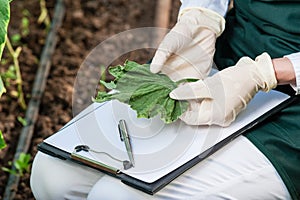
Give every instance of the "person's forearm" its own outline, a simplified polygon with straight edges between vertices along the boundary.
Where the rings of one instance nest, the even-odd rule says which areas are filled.
[[[274,68],[277,81],[279,85],[290,84],[295,85],[296,83],[296,79],[295,72],[293,66],[291,62],[288,58],[284,57],[282,58],[277,58],[272,60]]]

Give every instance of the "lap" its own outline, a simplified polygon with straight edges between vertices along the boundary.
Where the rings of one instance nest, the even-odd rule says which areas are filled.
[[[32,191],[36,199],[46,200],[63,199],[86,199],[89,192],[93,186],[103,175],[102,173],[96,170],[73,163],[69,161],[59,159],[40,152],[35,156],[31,171],[30,183]]]
[[[42,153],[38,153],[34,161],[32,169],[31,182],[32,190],[36,199],[104,199],[131,199],[151,199],[155,200],[160,199],[235,199],[253,199],[254,197],[258,199],[291,199],[285,186],[277,172],[267,158],[244,136],[240,136],[229,144],[211,156],[195,166],[173,181],[159,192],[152,196],[134,189],[124,184],[118,179],[105,175],[98,171],[67,161],[52,157]]]
[[[106,176],[100,179],[93,187],[89,195],[89,199],[148,199],[199,199],[270,199],[274,198],[279,199],[290,199],[288,192],[280,177],[272,165],[266,157],[248,140],[245,137],[241,136],[219,151],[194,167],[176,179],[156,194],[152,196],[143,193],[121,183],[119,180]]]

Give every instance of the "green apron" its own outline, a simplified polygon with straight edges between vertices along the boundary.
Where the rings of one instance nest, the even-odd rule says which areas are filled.
[[[215,56],[214,60],[217,66],[221,69],[234,65],[243,56],[247,56],[254,58],[264,52],[269,53],[272,58],[281,57],[291,53],[300,52],[300,0],[289,1],[279,0],[235,0],[234,10],[233,8],[226,17],[226,27],[224,33],[217,39]],[[248,132],[245,136],[269,159],[280,175],[291,195],[292,199],[300,199],[300,99],[274,116],[261,125]],[[290,92],[290,86],[280,88],[281,91]]]

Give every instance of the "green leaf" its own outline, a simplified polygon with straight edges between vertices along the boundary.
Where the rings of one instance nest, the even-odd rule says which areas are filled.
[[[2,149],[6,147],[6,145],[1,129],[0,131],[0,149]]]
[[[24,127],[25,125],[26,127],[27,123],[26,119],[22,118],[24,117],[18,116],[17,119]]]
[[[17,34],[14,34],[11,36],[10,37],[12,44],[15,45],[19,43],[22,37],[21,36],[19,33],[15,33]]]
[[[9,2],[11,1],[5,0],[0,0],[0,58],[2,57],[2,53],[5,45],[7,32],[7,29],[10,17],[10,11]]]
[[[31,156],[32,155],[21,152],[17,160],[13,163],[15,168],[14,170],[4,167],[0,168],[4,171],[14,175],[23,176],[24,174],[24,172],[29,172],[30,170],[30,162]],[[11,165],[11,162],[7,163],[10,165]]]
[[[0,168],[4,171],[14,175],[17,175],[17,172],[14,170],[4,167]]]
[[[100,80],[100,83],[106,87],[106,88],[111,90],[116,88],[116,85],[114,81],[108,82],[108,83],[102,80]]]
[[[0,96],[1,98],[2,94],[6,92],[6,89],[3,83],[1,76],[0,77]]]
[[[4,48],[6,40],[7,30],[8,25],[10,17],[10,9],[9,5],[10,1],[8,0],[0,0],[0,61],[1,59]],[[0,76],[0,98],[5,91],[6,93],[6,89],[5,88],[2,80]],[[1,150],[1,145],[0,148]]]
[[[19,157],[14,163],[14,165],[17,170],[19,175],[22,176],[26,170],[27,173],[29,170],[30,165],[30,161],[31,155],[30,154],[22,153],[24,152],[20,153]]]
[[[122,102],[129,104],[132,109],[137,111],[137,117],[142,118],[151,118],[159,114],[162,120],[166,123],[170,123],[178,119],[181,114],[187,110],[188,105],[188,101],[180,101],[172,99],[168,96],[170,92],[177,87],[177,83],[173,82],[170,78],[163,74],[153,74],[150,70],[150,65],[148,64],[141,65],[132,61],[126,61],[124,65],[120,65],[108,68],[109,73],[115,77],[114,81],[107,83],[100,81],[107,89],[114,89],[114,93],[99,92],[94,101],[98,102],[102,102],[116,99]]]

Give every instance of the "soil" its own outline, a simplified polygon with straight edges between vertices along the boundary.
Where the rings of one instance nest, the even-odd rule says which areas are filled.
[[[47,81],[40,108],[38,119],[34,129],[34,133],[29,151],[32,161],[37,151],[37,144],[41,143],[44,139],[57,131],[70,120],[74,116],[72,108],[72,98],[75,79],[80,66],[85,58],[96,45],[108,38],[123,31],[133,29],[133,28],[154,26],[155,12],[156,1],[141,0],[137,1],[133,0],[65,0],[66,10],[64,19],[61,27],[58,32],[58,42],[53,56],[51,60],[51,69]],[[22,49],[19,60],[23,82],[22,85],[26,103],[29,103],[32,86],[39,63],[40,56],[47,36],[47,30],[45,25],[36,22],[40,14],[40,0],[14,0],[11,4],[11,20],[9,26],[9,35],[11,38],[14,34],[23,32],[21,40],[14,44],[14,49],[21,45]],[[7,147],[0,151],[0,166],[10,168],[10,162],[13,158],[18,140],[19,135],[22,129],[22,124],[16,119],[19,117],[24,117],[26,110],[21,108],[14,94],[17,89],[16,82],[11,80],[6,93],[0,98],[0,130],[3,132]],[[154,49],[142,49],[125,54],[114,60],[111,64],[121,64],[127,59],[136,61],[140,63],[144,63],[151,59],[154,53]],[[29,184],[30,170],[22,176],[18,188],[11,188],[16,190],[16,195],[14,199],[34,199]],[[180,5],[180,0],[172,1],[172,5],[169,28],[173,26],[177,17],[177,12]],[[2,200],[8,177],[8,173],[0,170],[0,198]],[[1,64],[0,71],[3,74],[8,68],[13,63],[6,48],[2,58],[8,62]],[[46,4],[51,20],[54,10],[55,0],[47,0]],[[24,32],[22,20],[25,17],[29,19],[29,33]]]

